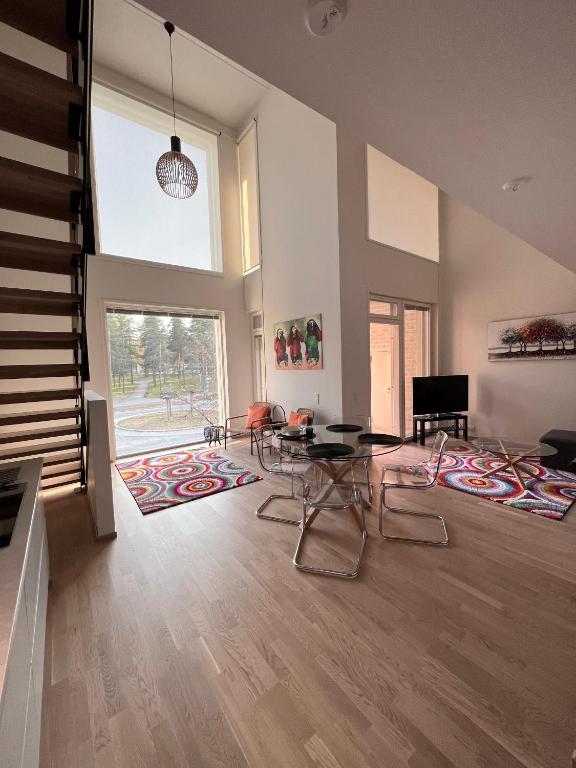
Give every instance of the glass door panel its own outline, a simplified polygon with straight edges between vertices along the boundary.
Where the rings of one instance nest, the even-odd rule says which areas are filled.
[[[404,400],[405,422],[405,435],[411,435],[413,430],[412,417],[413,396],[412,379],[416,376],[430,376],[430,311],[429,307],[412,306],[405,303],[404,310]]]
[[[371,406],[372,428],[378,431],[390,434],[400,434],[399,377],[400,326],[396,323],[391,323],[384,321],[371,321],[370,326],[371,384]]]

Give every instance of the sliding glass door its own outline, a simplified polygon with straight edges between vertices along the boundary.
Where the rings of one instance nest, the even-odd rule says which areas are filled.
[[[412,433],[412,377],[430,374],[430,306],[399,299],[393,299],[371,296],[369,305],[370,323],[371,416],[373,428],[386,433],[407,436]]]
[[[146,452],[202,441],[204,426],[222,424],[224,399],[221,323],[220,313],[158,311],[150,308],[135,309],[109,306],[106,313],[114,425],[117,457]]]

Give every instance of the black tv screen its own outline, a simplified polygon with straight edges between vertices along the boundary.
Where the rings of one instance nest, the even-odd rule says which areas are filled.
[[[413,377],[413,414],[418,415],[444,413],[449,412],[459,412],[468,410],[468,375],[447,375],[444,376]]]

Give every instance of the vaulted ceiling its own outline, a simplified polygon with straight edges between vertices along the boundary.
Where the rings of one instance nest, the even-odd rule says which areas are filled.
[[[361,138],[484,214],[567,267],[576,271],[576,2],[566,0],[350,0],[347,18],[334,35],[318,38],[309,34],[305,24],[306,0],[140,0],[146,6],[235,61],[347,128],[355,125]],[[518,175],[532,178],[515,193],[503,193],[501,184]],[[190,79],[202,78],[202,72],[189,72]]]

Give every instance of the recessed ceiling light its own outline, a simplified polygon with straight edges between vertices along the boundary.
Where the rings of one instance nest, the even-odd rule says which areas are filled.
[[[511,179],[502,185],[502,190],[506,192],[516,192],[522,185],[526,184],[531,181],[531,176],[522,176]]]
[[[334,33],[344,20],[347,10],[346,0],[311,0],[308,9],[306,19],[309,31],[316,36],[326,36]]]

